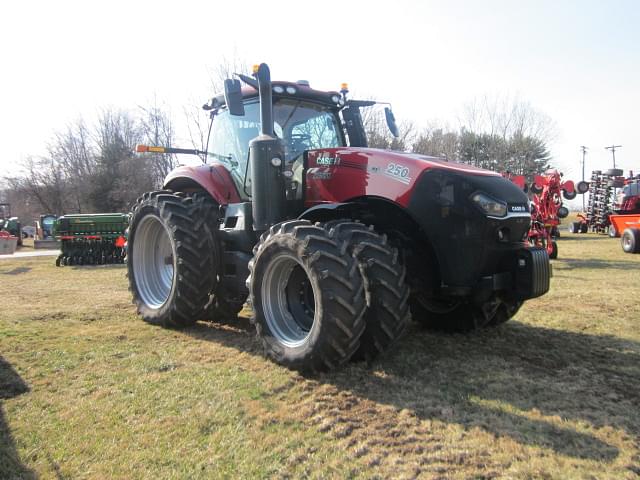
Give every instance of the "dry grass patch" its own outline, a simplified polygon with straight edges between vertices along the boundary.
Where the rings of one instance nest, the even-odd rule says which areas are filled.
[[[472,335],[448,335],[424,331],[415,326],[394,350],[374,365],[352,364],[341,371],[309,378],[274,365],[261,356],[246,318],[232,325],[200,324],[184,331],[162,330],[138,321],[130,302],[122,267],[54,268],[52,257],[0,261],[0,289],[5,303],[0,319],[0,478],[42,477],[99,478],[354,478],[637,478],[640,474],[640,388],[639,277],[640,257],[623,254],[618,241],[601,236],[563,234],[550,294],[527,303],[512,323]]]

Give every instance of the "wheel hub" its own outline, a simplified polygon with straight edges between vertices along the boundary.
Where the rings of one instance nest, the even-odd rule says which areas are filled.
[[[173,285],[174,269],[174,259],[171,239],[164,225],[156,215],[147,215],[140,222],[135,233],[132,259],[134,276],[138,293],[141,299],[148,307],[156,309],[161,307],[168,299]]]
[[[266,323],[272,335],[281,343],[289,347],[295,347],[304,343],[313,328],[316,309],[316,302],[312,284],[303,265],[299,263],[297,259],[287,254],[282,254],[272,260],[267,267],[261,289],[262,300]]]

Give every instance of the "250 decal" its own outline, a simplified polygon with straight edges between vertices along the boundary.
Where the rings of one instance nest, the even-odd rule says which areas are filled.
[[[411,181],[410,172],[409,168],[402,165],[393,163],[389,163],[385,169],[384,174],[392,178],[405,184],[409,184]]]

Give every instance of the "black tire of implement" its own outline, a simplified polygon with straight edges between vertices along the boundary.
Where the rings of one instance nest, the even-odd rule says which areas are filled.
[[[569,215],[569,211],[566,207],[562,206],[560,206],[557,211],[558,218],[565,218]]]
[[[198,208],[198,218],[203,222],[208,234],[209,249],[212,254],[214,264],[219,275],[212,275],[208,301],[201,316],[203,320],[216,322],[217,321],[232,320],[237,319],[239,313],[242,309],[246,299],[234,300],[232,292],[228,292],[220,285],[218,276],[222,273],[222,246],[217,233],[219,222],[219,205],[207,194],[202,192],[198,192],[191,195],[195,204]]]
[[[135,251],[136,228],[141,219],[148,215],[155,215],[167,228],[170,233],[174,260],[174,280],[168,300],[159,308],[153,309],[144,304],[138,294],[131,255],[127,254],[127,270],[130,290],[139,315],[147,322],[169,328],[179,328],[189,326],[195,323],[207,302],[210,284],[210,274],[216,273],[211,252],[208,247],[207,234],[203,220],[198,216],[199,210],[193,199],[166,191],[148,192],[140,197],[132,210],[127,245],[128,251]]]
[[[622,248],[625,253],[640,253],[640,228],[626,228],[621,236],[621,242]]]
[[[397,249],[389,245],[386,236],[377,234],[371,227],[348,220],[335,220],[324,224],[331,237],[347,243],[347,248],[357,261],[365,282],[365,290],[367,294],[367,308],[364,315],[366,326],[360,341],[360,347],[353,357],[354,360],[364,360],[370,362],[390,348],[406,330],[411,318],[408,303],[410,288],[405,282],[406,271],[405,266],[401,263]]]
[[[581,181],[576,184],[576,189],[578,193],[583,194],[589,191],[589,183],[585,181]]]
[[[550,259],[557,259],[558,255],[558,247],[556,242],[552,240],[552,251],[550,255],[549,256]]]
[[[534,183],[533,182],[530,186],[530,191],[535,194],[539,194],[542,193],[543,189],[543,187],[540,187],[538,186]]]
[[[622,169],[621,169],[613,168],[615,169],[610,169],[606,170],[605,175],[614,177],[618,177],[623,175],[624,173]]]
[[[577,192],[574,188],[574,191],[570,192],[566,191],[568,190],[563,190],[562,193],[565,199],[570,200],[571,200],[575,199],[577,195]]]
[[[327,230],[306,220],[293,220],[274,225],[262,235],[259,243],[254,248],[254,256],[249,265],[250,275],[247,281],[253,313],[251,321],[256,327],[257,336],[269,358],[286,367],[306,372],[313,372],[331,370],[347,362],[359,348],[361,336],[365,328],[364,314],[366,306],[364,283],[356,262],[346,250],[346,243],[330,238]],[[309,280],[314,286],[314,297],[320,310],[314,313],[314,323],[308,336],[302,345],[294,347],[284,346],[271,332],[266,320],[260,293],[266,268],[276,255],[282,252],[290,254],[302,265]]]
[[[612,179],[607,181],[607,185],[608,187],[621,188],[624,186],[624,180],[622,179]]]
[[[580,229],[580,222],[573,222],[569,225],[568,230],[571,233],[579,233]]]
[[[582,233],[583,234],[588,232],[588,225],[585,223],[580,223],[580,233]]]

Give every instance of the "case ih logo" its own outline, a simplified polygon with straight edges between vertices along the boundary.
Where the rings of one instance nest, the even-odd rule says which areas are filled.
[[[509,207],[509,211],[514,212],[525,212],[527,211],[527,207],[524,205],[510,205]]]
[[[339,159],[339,157],[333,157],[326,155],[321,155],[316,159],[316,163],[317,165],[328,166],[334,165],[338,163]]]

